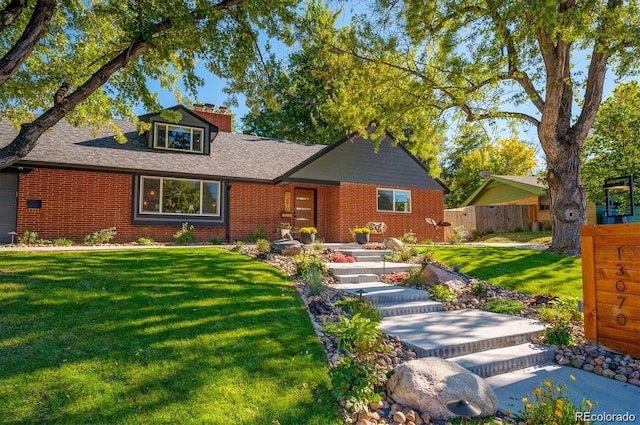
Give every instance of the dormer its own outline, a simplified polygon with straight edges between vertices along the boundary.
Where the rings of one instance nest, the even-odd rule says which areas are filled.
[[[180,118],[177,122],[168,118],[163,112],[143,115],[139,119],[152,125],[151,129],[146,132],[148,147],[152,149],[185,153],[210,155],[210,145],[221,129],[216,123],[222,123],[231,122],[231,117],[225,113],[204,110],[205,105],[195,105],[194,111],[180,105],[166,109],[170,114],[177,113]]]

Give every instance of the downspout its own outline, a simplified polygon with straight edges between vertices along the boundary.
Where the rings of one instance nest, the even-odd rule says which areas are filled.
[[[230,193],[232,185],[232,181],[228,179],[226,183],[225,198],[225,223],[226,235],[225,235],[227,242],[231,242],[230,219]]]

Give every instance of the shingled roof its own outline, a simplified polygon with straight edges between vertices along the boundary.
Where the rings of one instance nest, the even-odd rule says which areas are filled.
[[[112,130],[104,129],[94,136],[90,128],[76,128],[63,120],[42,136],[34,149],[16,165],[58,167],[74,169],[105,171],[170,176],[178,176],[211,179],[226,179],[273,182],[288,171],[326,147],[322,145],[308,145],[262,137],[224,132],[219,132],[212,142],[210,155],[203,155],[153,149],[149,148],[145,139],[137,133],[135,124],[122,120],[113,120],[129,140],[124,144],[117,143]],[[18,132],[8,120],[0,120],[0,147],[8,145]]]

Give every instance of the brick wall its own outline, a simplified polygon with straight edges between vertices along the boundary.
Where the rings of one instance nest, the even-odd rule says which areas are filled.
[[[131,225],[132,176],[124,174],[45,169],[36,169],[29,174],[20,174],[18,214],[18,233],[22,234],[26,230],[36,231],[42,239],[68,238],[80,243],[85,236],[101,229],[115,226],[117,230],[116,242],[123,243],[135,241],[140,237],[150,237],[159,242],[171,242],[179,226]],[[328,242],[344,242],[352,240],[348,229],[363,225],[370,221],[384,221],[387,225],[386,236],[399,237],[411,230],[417,234],[419,240],[433,239],[432,229],[427,227],[424,218],[431,217],[437,221],[443,219],[443,193],[439,191],[411,188],[413,214],[377,212],[376,186],[346,183],[338,186],[291,185],[282,187],[269,185],[234,182],[231,187],[230,220],[229,224],[231,240],[245,240],[260,224],[265,234],[271,239],[275,239],[280,222],[293,222],[293,218],[283,218],[285,193],[290,192],[292,208],[295,187],[314,189],[316,196],[318,237]],[[207,241],[214,237],[224,241],[226,237],[225,227],[207,228],[196,226],[195,235],[198,241]],[[38,199],[42,201],[42,209],[27,209],[27,199]],[[393,189],[408,189],[397,187]]]
[[[173,235],[181,226],[143,226],[131,224],[132,175],[45,169],[36,169],[29,173],[20,175],[18,209],[18,231],[20,235],[26,230],[36,231],[41,239],[52,239],[66,237],[80,244],[85,236],[98,230],[116,226],[117,235],[113,242],[123,243],[135,241],[141,237],[150,237],[159,242],[170,242],[174,240]],[[200,241],[206,241],[215,237],[225,240],[225,228],[196,228],[195,236]],[[42,209],[26,209],[27,199],[41,199]]]

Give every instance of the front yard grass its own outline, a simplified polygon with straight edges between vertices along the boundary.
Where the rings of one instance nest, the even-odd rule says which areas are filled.
[[[215,248],[73,252],[0,252],[0,417],[3,424],[51,423],[136,424],[210,423],[215,424],[340,424],[337,405],[330,393],[328,372],[323,350],[291,282],[281,271],[242,255]]]
[[[549,295],[582,299],[582,274],[580,258],[563,256],[547,252],[537,250],[475,246],[450,246],[441,245],[429,248],[434,254],[434,258],[442,263],[451,267],[459,267],[461,272],[500,287],[534,295]]]
[[[475,242],[504,243],[526,243],[540,245],[547,245],[551,243],[552,239],[552,231],[539,231],[537,232],[523,232],[497,233],[487,234],[473,241]]]

